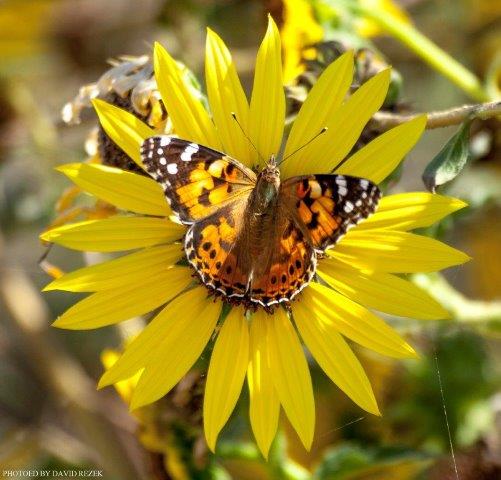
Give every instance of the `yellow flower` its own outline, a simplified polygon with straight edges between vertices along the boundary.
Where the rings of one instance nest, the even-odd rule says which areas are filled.
[[[303,58],[310,58],[309,52],[304,49],[315,44],[323,39],[323,30],[314,17],[310,3],[305,0],[283,0],[283,10],[284,22],[280,33],[284,54],[284,64],[283,69],[284,79],[284,83],[288,84],[294,80],[298,75],[304,71],[304,65]],[[314,58],[314,52],[312,52],[311,58]]]
[[[0,14],[0,55],[2,59],[2,71],[9,65],[9,61],[16,60],[20,57],[29,57],[45,53],[49,50],[53,27],[50,25],[56,14],[57,3],[52,0],[28,0],[21,2],[14,0],[6,0],[1,3]]]
[[[110,325],[164,306],[137,338],[129,344],[118,361],[101,377],[100,388],[125,380],[141,372],[131,399],[131,409],[153,402],[167,393],[192,366],[217,331],[208,373],[204,404],[205,435],[210,449],[215,450],[217,437],[235,407],[246,376],[250,395],[250,420],[258,446],[266,457],[277,428],[281,405],[306,448],[312,444],[315,420],[314,399],[310,375],[300,338],[327,375],[360,407],[376,415],[380,414],[369,380],[346,340],[350,340],[384,355],[397,358],[416,357],[416,353],[395,331],[369,309],[400,316],[424,319],[447,318],[447,312],[433,299],[399,274],[435,271],[468,261],[467,255],[433,239],[407,232],[430,225],[466,204],[456,199],[425,193],[405,193],[384,197],[376,214],[351,231],[318,263],[318,280],[311,283],[291,305],[292,315],[279,308],[271,315],[261,310],[251,313],[234,306],[224,319],[222,302],[208,298],[206,287],[193,281],[190,268],[185,266],[180,242],[186,228],[170,220],[170,212],[160,186],[149,178],[102,165],[72,164],[58,168],[83,189],[125,211],[115,217],[62,226],[44,233],[42,239],[79,250],[108,252],[138,249],[133,253],[70,273],[50,283],[45,289],[95,293],[77,303],[56,320],[55,326],[70,329],[87,329]],[[280,37],[272,19],[258,53],[252,95],[248,104],[228,48],[214,32],[207,31],[206,80],[211,114],[183,81],[181,68],[159,44],[155,46],[154,61],[157,84],[178,136],[224,151],[249,166],[262,162],[230,114],[234,112],[264,159],[279,151],[283,133],[285,112]],[[378,73],[346,99],[352,79],[353,55],[349,51],[328,67],[310,93],[296,119],[285,147],[285,156],[307,142],[326,125],[329,130],[283,163],[283,177],[301,174],[331,172],[341,160],[346,160],[334,171],[367,178],[377,183],[384,180],[419,139],[426,121],[422,116],[385,133],[354,154],[345,159],[366,123],[381,106],[388,88],[389,70]],[[98,100],[95,105],[106,133],[140,165],[139,147],[153,132],[132,115]]]

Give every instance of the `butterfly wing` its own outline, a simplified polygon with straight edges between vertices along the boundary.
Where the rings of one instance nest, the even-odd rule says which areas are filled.
[[[290,301],[310,282],[316,269],[317,253],[335,244],[347,230],[374,212],[377,206],[381,193],[376,185],[365,179],[339,175],[309,175],[311,176],[294,177],[286,181],[281,185],[275,218],[271,222],[276,228],[268,227],[271,234],[269,245],[263,258],[258,262],[254,269],[249,293],[251,300],[265,306],[270,306],[276,303]]]
[[[199,276],[204,285],[227,297],[244,297],[248,289],[251,267],[251,259],[244,240],[245,202],[233,203],[220,208],[217,212],[212,215],[194,223],[189,229],[185,238],[185,250],[188,260]]]
[[[271,235],[262,257],[254,266],[249,293],[250,300],[266,307],[282,302],[287,302],[291,300],[307,285],[314,275],[316,264],[316,253],[305,234],[288,210],[280,204],[277,208],[277,215],[274,221],[275,228],[270,230]]]
[[[235,160],[222,153],[200,145],[174,137],[164,135],[147,138],[141,148],[142,161],[148,173],[163,187],[166,197],[173,211],[183,223],[189,224],[212,215],[219,209],[232,203],[245,200],[252,190],[256,181],[255,173]]]
[[[168,136],[156,136],[148,139],[144,142],[141,150],[143,163],[147,171],[164,189],[165,195],[172,209],[183,223],[191,224],[185,237],[184,246],[188,260],[206,286],[228,296],[243,296],[246,292],[250,267],[247,254],[239,250],[247,200],[255,185],[256,179],[255,173],[230,157],[209,148],[184,140]]]
[[[329,247],[334,245],[350,228],[373,213],[377,207],[381,194],[378,186],[366,179],[333,174],[294,177],[281,184],[280,199],[294,213],[295,217],[303,231],[307,232],[313,247],[318,251],[322,252]]]

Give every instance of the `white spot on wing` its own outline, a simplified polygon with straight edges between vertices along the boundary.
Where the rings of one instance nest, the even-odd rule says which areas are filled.
[[[171,140],[171,138],[167,136],[162,136],[160,140],[160,144],[163,148],[164,147],[170,144]]]
[[[350,201],[346,201],[344,206],[344,210],[346,213],[350,213],[354,208],[354,206]]]
[[[167,163],[167,159],[166,161],[165,157],[161,157],[159,160],[159,162],[160,164],[165,166]]]
[[[345,187],[347,186],[347,182],[344,176],[338,176],[340,177],[336,178],[336,182],[339,187]]]
[[[181,155],[181,160],[186,161],[186,162],[191,160],[193,154],[199,151],[199,147],[198,145],[194,143],[190,143]]]
[[[177,174],[178,170],[177,164],[173,163],[171,163],[167,165],[167,169],[168,173],[173,175],[176,174]]]
[[[319,183],[315,181],[314,181],[310,183],[311,192],[310,194],[311,198],[315,199],[318,198],[322,195],[322,189]]]

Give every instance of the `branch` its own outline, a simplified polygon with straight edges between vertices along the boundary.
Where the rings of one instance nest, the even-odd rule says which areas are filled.
[[[469,118],[487,119],[501,115],[501,101],[494,101],[481,104],[466,105],[446,110],[426,113],[427,117],[426,129],[432,129],[445,127],[460,124]],[[369,124],[379,130],[384,131],[413,119],[420,114],[397,114],[381,111],[375,114]]]

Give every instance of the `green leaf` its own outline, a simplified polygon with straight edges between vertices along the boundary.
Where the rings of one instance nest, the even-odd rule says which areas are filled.
[[[453,180],[463,169],[466,165],[470,157],[469,144],[469,132],[471,121],[470,119],[463,123],[458,131],[446,144],[430,163],[428,164],[423,173],[422,178],[425,185],[432,193],[436,193],[436,188]]]
[[[363,448],[355,444],[346,444],[327,450],[313,475],[313,480],[412,480],[432,463],[432,458],[419,452],[399,447]]]

